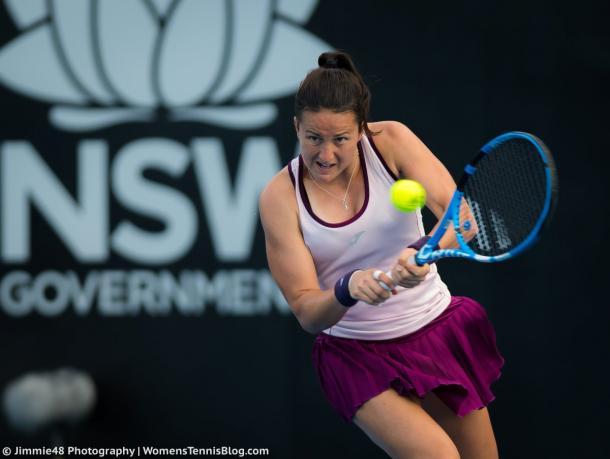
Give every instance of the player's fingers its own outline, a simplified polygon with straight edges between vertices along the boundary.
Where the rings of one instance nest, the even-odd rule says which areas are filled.
[[[398,266],[402,266],[406,270],[413,276],[424,277],[430,272],[430,267],[427,263],[421,266],[417,265],[413,257],[411,257],[404,262]]]
[[[393,294],[397,293],[395,292],[396,281],[391,277],[391,273],[385,273],[380,270],[375,270],[372,274],[373,279],[374,279],[378,282],[380,286],[386,290],[391,292]]]
[[[408,272],[404,273],[401,273],[402,277],[413,276],[417,276],[422,277],[426,275],[429,271],[429,265],[425,264],[421,266],[418,265],[415,260],[416,250],[411,248],[408,248],[401,252],[398,261],[397,266],[401,266]]]
[[[392,291],[396,285],[396,283],[393,278],[386,273],[382,272],[380,276],[379,275],[379,280],[384,283],[388,288],[389,286],[389,290]]]
[[[395,278],[399,286],[407,288],[411,288],[418,285],[425,279],[425,275],[423,276],[419,276],[415,275],[399,264],[393,270],[393,278]]]
[[[381,286],[378,282],[374,282],[369,286],[375,299],[379,300],[380,301],[384,301],[389,298],[390,298],[391,294],[391,292],[385,288]]]
[[[400,285],[406,281],[418,277],[409,271],[406,267],[399,263],[394,268],[392,271],[392,277],[396,279],[396,282]]]
[[[354,298],[367,303],[373,303],[373,298],[371,294],[371,290],[369,288],[368,289],[364,283],[360,283],[359,285],[354,288],[353,298],[354,296]]]
[[[368,298],[369,302],[376,305],[384,301],[390,297],[390,292],[385,289],[379,285],[375,280],[370,283],[363,284],[362,293],[363,295]]]
[[[390,296],[390,293],[381,286],[373,277],[374,271],[370,270],[366,273],[361,271],[361,275],[354,279],[355,281],[352,290],[352,296],[356,299],[372,304],[378,304],[384,301]]]

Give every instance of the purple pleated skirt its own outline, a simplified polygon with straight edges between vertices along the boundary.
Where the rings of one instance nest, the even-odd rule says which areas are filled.
[[[441,315],[425,326],[413,333],[395,339],[379,341],[358,340],[335,337],[322,333],[317,336],[313,349],[313,361],[323,392],[335,410],[347,421],[351,421],[357,410],[368,400],[391,387],[400,394],[416,396],[422,399],[430,390],[460,417],[473,410],[485,407],[495,398],[489,386],[499,378],[504,361],[496,346],[495,333],[484,308],[474,300],[464,297],[452,297],[451,303]]]

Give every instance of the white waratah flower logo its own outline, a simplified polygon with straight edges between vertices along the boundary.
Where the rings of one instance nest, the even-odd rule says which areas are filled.
[[[271,100],[291,94],[319,54],[331,47],[301,27],[308,20],[316,6],[316,0],[4,0],[7,10],[22,34],[0,50],[0,83],[14,91],[53,104],[48,117],[54,126],[68,131],[89,131],[127,122],[152,120],[158,112],[165,112],[171,121],[195,121],[236,129],[252,129],[266,126],[277,118],[277,109]]]

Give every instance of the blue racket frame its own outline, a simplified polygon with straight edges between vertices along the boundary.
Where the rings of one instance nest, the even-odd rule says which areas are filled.
[[[539,139],[531,134],[517,131],[513,131],[501,135],[493,139],[482,147],[479,154],[470,163],[465,166],[464,173],[445,213],[438,228],[429,240],[418,252],[415,256],[415,260],[418,265],[433,262],[442,258],[451,257],[466,258],[481,262],[490,263],[503,261],[515,257],[537,241],[541,230],[551,211],[553,198],[556,193],[556,180],[554,163],[549,151]],[[525,139],[534,145],[545,165],[546,181],[546,195],[543,209],[534,227],[525,239],[518,245],[508,252],[494,256],[486,256],[475,253],[467,244],[460,231],[459,212],[464,186],[470,177],[476,173],[476,164],[486,155],[492,153],[494,149],[504,142],[516,138]],[[449,226],[452,220],[459,248],[434,250]]]

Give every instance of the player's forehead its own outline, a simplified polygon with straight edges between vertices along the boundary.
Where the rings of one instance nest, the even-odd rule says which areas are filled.
[[[353,111],[341,112],[336,112],[325,109],[317,111],[303,111],[301,118],[301,122],[303,130],[314,132],[323,136],[332,136],[347,133],[353,133],[358,131],[358,125],[356,119],[356,115]]]

